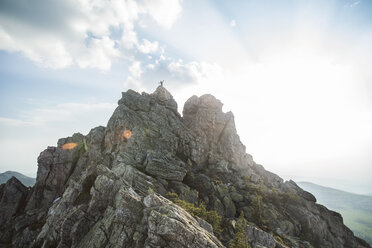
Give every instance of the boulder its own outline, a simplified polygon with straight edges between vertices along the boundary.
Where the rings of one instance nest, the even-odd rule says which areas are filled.
[[[254,248],[258,247],[275,248],[276,244],[274,237],[270,234],[260,229],[250,225],[247,225],[245,231],[246,234],[248,238],[248,240],[252,245]]]

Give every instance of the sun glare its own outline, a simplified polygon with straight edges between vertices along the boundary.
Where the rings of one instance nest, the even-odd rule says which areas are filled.
[[[61,148],[65,150],[69,150],[74,148],[79,144],[75,143],[71,142],[72,143],[67,143],[61,146]]]
[[[129,130],[125,130],[123,134],[123,136],[126,140],[127,139],[131,138],[132,134],[133,133]]]

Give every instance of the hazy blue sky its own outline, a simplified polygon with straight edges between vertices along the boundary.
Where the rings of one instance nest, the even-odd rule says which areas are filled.
[[[128,89],[151,92],[156,88],[158,81],[163,80],[178,102],[180,113],[185,100],[194,94],[212,93],[224,103],[224,110],[234,112],[239,134],[249,153],[267,169],[283,177],[309,181],[354,192],[372,194],[372,0],[246,0],[242,1],[220,0],[183,0],[102,1],[94,0],[0,0],[0,171],[15,170],[34,177],[37,170],[36,158],[46,146],[56,145],[57,138],[69,136],[76,132],[87,134],[92,127],[106,124],[122,92]]]

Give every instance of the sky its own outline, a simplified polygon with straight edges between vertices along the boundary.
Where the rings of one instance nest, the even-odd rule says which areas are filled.
[[[121,91],[131,90],[153,92],[161,79],[165,81],[164,86],[171,92],[178,103],[178,110],[182,113],[183,103],[193,95],[212,94],[224,103],[223,110],[234,112],[238,134],[255,161],[283,178],[298,181],[309,181],[323,185],[361,194],[372,194],[372,66],[372,1],[366,0],[246,0],[242,1],[220,0],[113,0],[109,1],[89,0],[1,0],[0,8],[0,173],[11,169],[31,176],[36,176],[38,155],[48,146],[56,146],[58,138],[66,137],[78,132],[86,134],[95,126],[106,125],[121,96]]]

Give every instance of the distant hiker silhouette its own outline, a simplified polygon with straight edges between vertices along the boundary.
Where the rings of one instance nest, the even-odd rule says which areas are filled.
[[[164,80],[163,80],[159,82],[160,86],[163,86]]]

